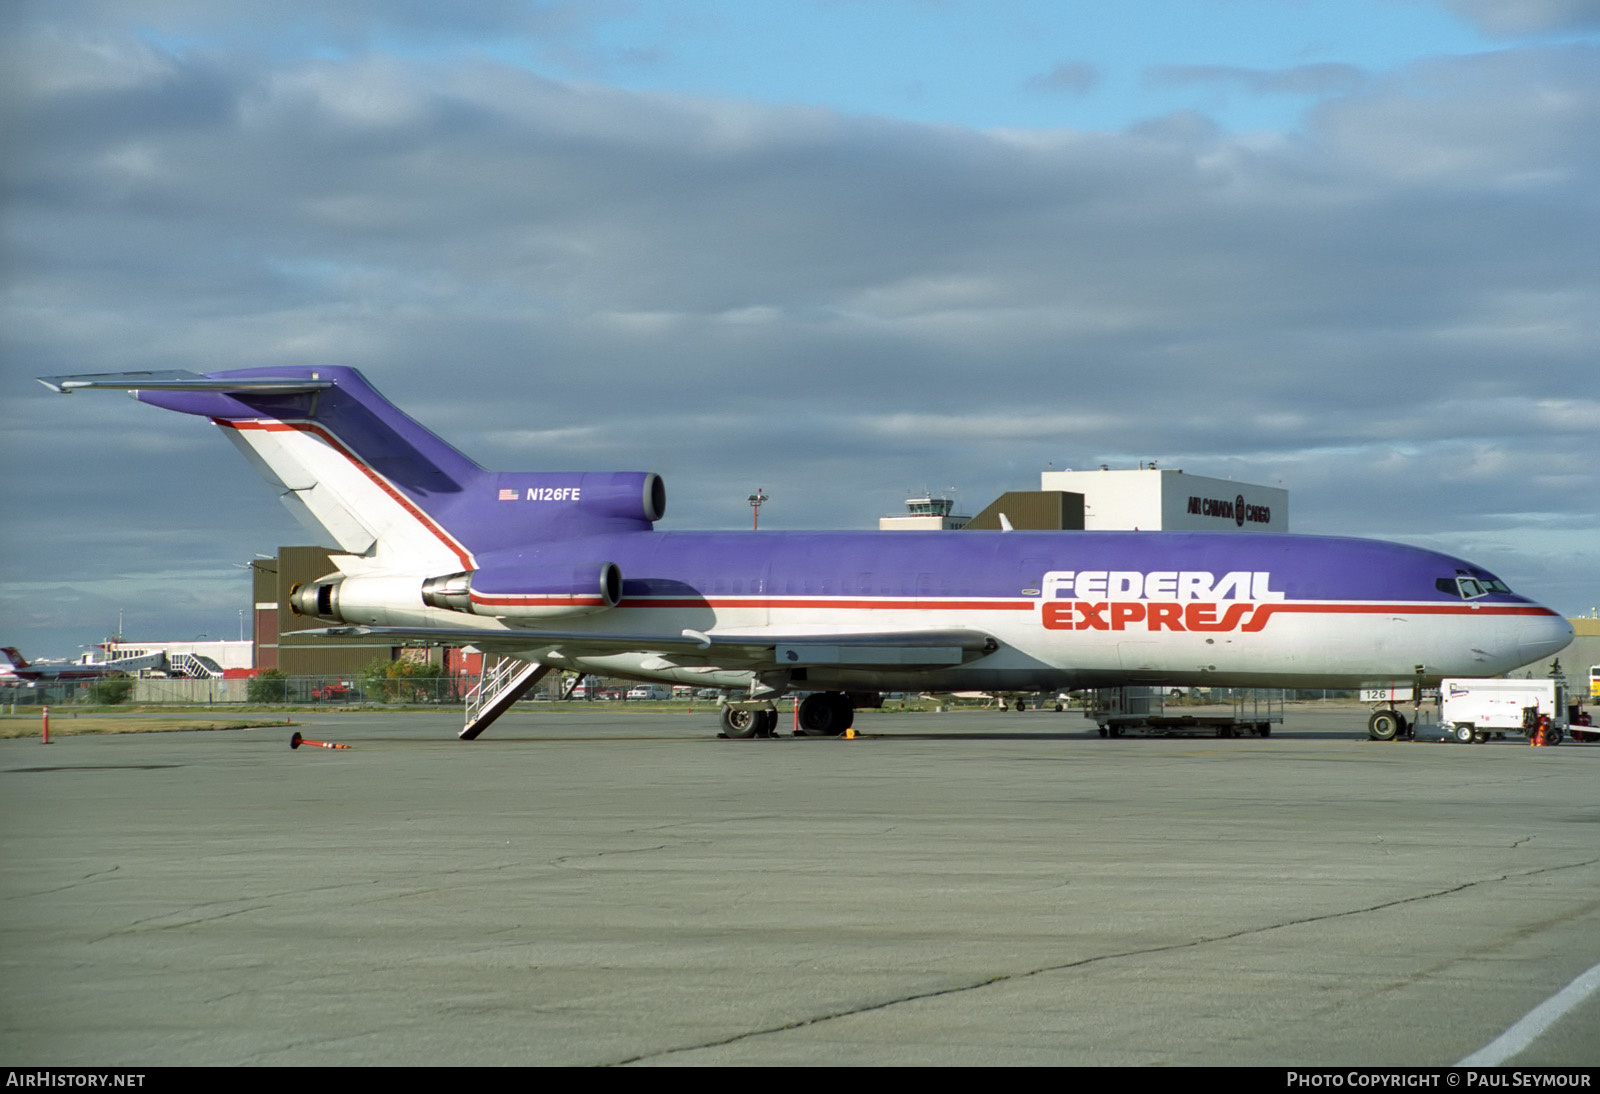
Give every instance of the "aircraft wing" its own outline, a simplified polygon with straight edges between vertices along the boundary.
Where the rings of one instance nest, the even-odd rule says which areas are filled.
[[[591,657],[622,653],[652,653],[668,660],[740,668],[826,666],[921,668],[963,664],[997,650],[999,641],[985,632],[973,630],[854,632],[826,634],[711,634],[686,630],[677,635],[485,629],[421,628],[351,626],[289,632],[297,635],[333,638],[369,637],[473,647],[488,652],[533,656],[553,652],[572,657]]]

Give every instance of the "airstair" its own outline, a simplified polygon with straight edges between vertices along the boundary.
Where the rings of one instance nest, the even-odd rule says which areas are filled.
[[[483,670],[477,682],[465,696],[465,724],[458,737],[465,740],[474,739],[551,671],[552,666],[513,658],[497,658],[492,666],[486,656]]]
[[[216,661],[205,655],[182,653],[168,656],[167,672],[172,675],[193,679],[218,679],[224,677],[224,671]]]

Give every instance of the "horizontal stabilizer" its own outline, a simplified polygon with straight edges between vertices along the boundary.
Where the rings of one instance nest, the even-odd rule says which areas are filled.
[[[76,390],[100,389],[187,392],[229,392],[263,394],[295,394],[319,391],[335,386],[332,381],[319,379],[259,377],[210,377],[187,370],[163,370],[48,377],[38,377],[39,382],[60,393],[66,394]]]

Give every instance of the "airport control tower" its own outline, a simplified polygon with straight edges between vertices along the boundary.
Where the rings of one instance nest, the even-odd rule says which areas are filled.
[[[953,514],[954,504],[953,498],[935,497],[930,494],[924,494],[906,499],[907,513],[881,517],[879,523],[879,530],[956,530],[962,528],[970,521],[971,517]]]

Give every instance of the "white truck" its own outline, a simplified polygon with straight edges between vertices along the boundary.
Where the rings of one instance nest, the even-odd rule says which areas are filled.
[[[1440,717],[1442,726],[1462,743],[1483,742],[1492,733],[1513,732],[1534,735],[1542,719],[1548,719],[1545,731],[1547,744],[1557,744],[1562,740],[1569,721],[1565,682],[1551,679],[1463,679],[1444,679],[1440,685]]]

